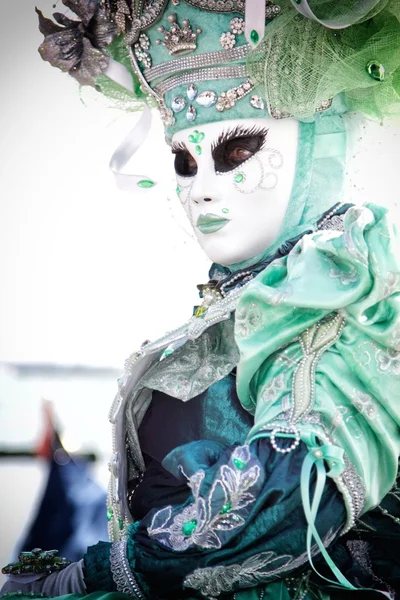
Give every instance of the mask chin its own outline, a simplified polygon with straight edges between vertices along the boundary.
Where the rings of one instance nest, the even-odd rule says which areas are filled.
[[[179,197],[200,245],[211,261],[228,266],[248,260],[267,250],[276,240],[283,223],[291,195],[296,165],[298,138],[298,122],[291,119],[278,120],[266,119],[239,119],[208,124],[183,130],[174,135],[172,148],[184,154],[178,155],[177,180]],[[191,172],[187,174],[180,171],[182,165],[190,165]]]

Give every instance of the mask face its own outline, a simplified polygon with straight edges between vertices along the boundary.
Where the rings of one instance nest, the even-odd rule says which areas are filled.
[[[227,266],[255,257],[274,243],[282,225],[290,197],[295,173],[298,139],[298,122],[291,119],[276,120],[270,119],[242,119],[212,123],[180,131],[173,136],[172,151],[175,155],[175,167],[179,197],[201,246],[211,261]]]

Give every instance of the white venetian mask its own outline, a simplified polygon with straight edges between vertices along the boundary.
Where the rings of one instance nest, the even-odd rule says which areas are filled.
[[[290,197],[295,173],[298,139],[298,122],[292,119],[277,120],[267,119],[240,119],[213,123],[180,131],[173,136],[172,149],[175,155],[175,166],[179,197],[201,246],[211,261],[227,266],[249,259],[265,251],[276,239],[283,222]]]

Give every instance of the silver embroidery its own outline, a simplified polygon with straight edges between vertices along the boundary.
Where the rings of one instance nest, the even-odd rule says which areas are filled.
[[[284,388],[284,376],[282,372],[262,387],[259,393],[259,399],[263,402],[271,403],[275,401],[281,394],[281,393]]]
[[[292,412],[290,418],[290,425],[295,424],[311,410],[314,398],[315,376],[315,370],[317,362],[325,351],[336,342],[340,336],[345,323],[344,319],[341,315],[337,314],[327,318],[306,330],[300,337],[300,342],[303,353],[303,357],[297,367],[293,376],[292,399]]]
[[[352,403],[357,409],[360,413],[366,415],[369,419],[373,420],[378,416],[378,409],[376,404],[373,399],[369,394],[362,392],[358,389],[354,388],[351,397]]]
[[[392,349],[389,348],[385,350],[381,349],[376,350],[375,356],[377,363],[378,369],[381,373],[397,375],[400,375],[400,353]]]
[[[126,552],[126,540],[122,540],[111,545],[110,558],[110,566],[113,578],[118,591],[139,600],[145,600],[145,597],[141,591],[137,582],[130,568]]]
[[[247,306],[242,306],[237,309],[235,316],[235,331],[239,339],[244,339],[250,337],[264,328],[263,311],[259,304],[251,303]]]
[[[330,230],[343,232],[344,230],[344,215],[333,215],[323,221],[318,228],[318,230]]]
[[[287,570],[293,561],[292,556],[287,554],[279,556],[270,550],[250,557],[240,564],[234,564],[227,566],[210,567],[196,570],[185,578],[183,585],[185,587],[198,590],[203,596],[210,597],[215,597],[225,592],[229,592],[236,588],[254,588],[262,582],[268,579],[275,577],[283,571]]]
[[[399,279],[398,274],[393,272],[389,271],[385,279],[383,289],[383,297],[381,298],[385,298],[390,296],[394,293],[399,291]]]
[[[329,277],[336,279],[339,279],[342,284],[345,285],[358,281],[359,277],[356,267],[354,267],[347,271],[345,270],[331,268],[329,272]]]
[[[148,535],[162,544],[176,551],[184,551],[193,546],[218,549],[222,546],[220,535],[227,531],[240,527],[245,523],[245,519],[242,515],[243,509],[255,502],[256,498],[249,490],[257,483],[261,471],[260,467],[251,456],[248,445],[235,448],[231,456],[230,465],[222,465],[207,497],[203,498],[200,494],[200,488],[205,476],[204,470],[200,470],[190,477],[188,481],[195,501],[173,517],[173,507],[169,506],[157,511],[148,530]]]
[[[200,337],[195,340],[190,340],[151,368],[142,380],[142,386],[161,391],[167,394],[185,401],[196,396],[201,393],[214,383],[227,375],[239,363],[239,352],[234,338],[233,319],[209,329]]]

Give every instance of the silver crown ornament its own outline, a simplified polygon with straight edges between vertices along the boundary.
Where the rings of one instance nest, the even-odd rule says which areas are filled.
[[[158,39],[157,38],[156,43],[165,47],[168,51],[170,55],[179,56],[187,54],[196,50],[197,46],[197,37],[203,31],[199,28],[193,30],[188,19],[183,19],[181,27],[177,22],[177,18],[175,14],[171,14],[167,18],[171,25],[170,29],[166,30],[163,26],[158,27],[158,31],[163,34],[164,40]]]

